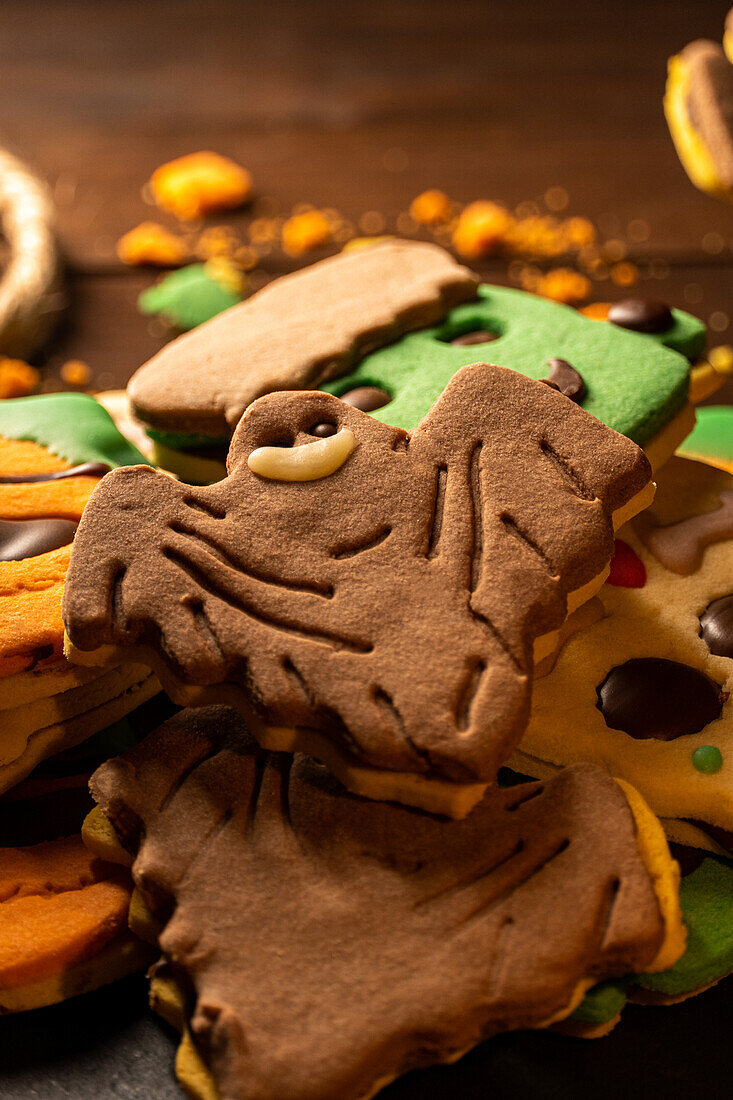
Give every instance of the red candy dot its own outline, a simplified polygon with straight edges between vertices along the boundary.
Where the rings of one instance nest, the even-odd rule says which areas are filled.
[[[610,564],[610,572],[607,583],[615,586],[633,588],[640,588],[644,586],[647,578],[644,564],[631,547],[624,541],[616,539],[614,549],[614,555]]]

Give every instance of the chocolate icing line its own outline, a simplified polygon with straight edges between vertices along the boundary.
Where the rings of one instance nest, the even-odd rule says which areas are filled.
[[[89,462],[64,470],[39,473],[27,473],[12,475],[0,475],[0,484],[25,484],[56,481],[80,476],[99,478],[103,477],[112,467],[106,464]]]
[[[715,511],[696,516],[665,526],[659,526],[646,514],[640,515],[634,522],[634,529],[645,546],[667,570],[682,575],[690,575],[700,567],[704,550],[710,545],[733,538],[733,490],[722,490],[719,495],[720,505]]]
[[[49,552],[70,544],[73,540],[78,524],[74,521],[49,517],[40,519],[0,520],[0,561],[19,561]]]

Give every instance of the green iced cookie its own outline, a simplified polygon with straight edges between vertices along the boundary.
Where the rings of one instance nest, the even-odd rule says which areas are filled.
[[[5,400],[0,401],[0,438],[31,441],[43,446],[73,466],[89,463],[103,463],[110,467],[150,463],[119,431],[108,413],[92,396],[76,393],[57,393]]]
[[[412,333],[364,358],[354,370],[322,387],[340,397],[357,387],[378,387],[389,400],[373,412],[378,420],[410,430],[417,426],[458,369],[473,362],[484,361],[512,368],[537,380],[549,378],[549,359],[566,360],[580,375],[586,391],[580,402],[585,410],[640,444],[646,443],[684,406],[688,395],[690,364],[688,359],[705,345],[705,327],[694,318],[675,309],[671,327],[657,335],[644,334],[588,318],[573,309],[521,291],[482,285],[478,300],[454,308],[441,325]],[[477,331],[489,334],[486,342],[454,343]]]
[[[622,1009],[626,1001],[626,990],[635,986],[675,999],[691,995],[725,977],[733,970],[733,864],[717,857],[706,856],[695,870],[681,879],[680,897],[683,919],[688,931],[686,951],[674,966],[659,973],[637,975],[629,979],[601,983],[590,990],[570,1018],[595,1027],[610,1022]]]
[[[697,409],[697,423],[692,432],[678,449],[678,453],[687,457],[702,459],[729,470],[733,473],[733,406],[705,406]]]
[[[193,264],[170,273],[154,286],[142,292],[138,298],[138,308],[144,315],[160,315],[168,324],[185,331],[194,328],[241,301],[243,296],[241,288],[222,265],[209,262],[205,264]]]
[[[688,930],[687,950],[673,967],[660,973],[641,975],[634,979],[635,985],[672,997],[682,996],[712,984],[733,970],[733,864],[709,855],[693,872],[681,879],[680,894],[684,922]]]

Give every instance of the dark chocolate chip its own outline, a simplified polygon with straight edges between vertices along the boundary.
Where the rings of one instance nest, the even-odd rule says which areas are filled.
[[[66,470],[38,473],[29,473],[14,475],[6,475],[0,476],[0,484],[18,484],[47,482],[66,479],[79,476],[84,476],[100,478],[110,471],[111,467],[105,464],[89,462]]]
[[[322,422],[316,424],[310,428],[308,434],[320,438],[327,438],[332,436],[337,433],[338,429],[336,424],[326,422]]]
[[[710,603],[700,617],[701,635],[712,654],[729,658],[733,658],[733,593],[714,600]]]
[[[362,386],[351,390],[341,396],[341,400],[355,408],[365,412],[371,412],[384,406],[392,400],[391,396],[380,388],[372,386]]]
[[[479,329],[459,335],[448,342],[454,346],[471,346],[489,343],[497,339],[497,334],[485,330]]]
[[[669,306],[660,300],[633,297],[624,299],[613,304],[608,313],[608,321],[620,327],[637,332],[650,334],[665,332],[673,323],[673,317]]]
[[[40,555],[71,543],[77,528],[77,523],[68,520],[52,518],[21,520],[0,520],[0,561],[17,561]]]
[[[666,741],[697,732],[719,717],[725,697],[719,686],[702,672],[686,664],[660,658],[642,658],[630,660],[612,670],[597,690],[599,707],[608,726],[625,732],[635,739],[656,739]]]
[[[573,366],[563,359],[554,358],[547,361],[550,371],[549,377],[546,381],[551,384],[567,397],[577,403],[581,401],[585,393],[585,384],[581,375]]]

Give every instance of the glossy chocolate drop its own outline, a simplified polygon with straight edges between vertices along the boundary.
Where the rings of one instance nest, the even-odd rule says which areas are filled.
[[[489,331],[479,329],[460,335],[449,341],[452,346],[471,346],[485,344],[493,341],[497,339],[497,335]]]
[[[660,300],[631,297],[617,302],[612,305],[608,313],[608,321],[620,327],[637,332],[651,334],[665,332],[673,323],[673,317],[669,306]]]
[[[42,518],[23,520],[0,520],[0,561],[17,561],[37,556],[72,543],[77,527],[77,523],[64,519]]]
[[[579,372],[565,360],[558,358],[554,358],[547,361],[550,372],[547,381],[567,397],[576,402],[580,402],[585,393],[585,383]]]
[[[719,686],[702,672],[686,664],[660,658],[639,658],[615,667],[597,689],[598,704],[608,727],[625,732],[635,739],[656,739],[666,741],[697,732],[719,717],[725,697]]]
[[[714,600],[710,603],[700,617],[701,636],[713,655],[733,658],[733,593]]]
[[[12,475],[0,475],[0,484],[19,484],[49,482],[82,476],[100,478],[110,471],[111,467],[103,463],[93,463],[89,462],[66,470],[31,474],[31,473]]]
[[[311,427],[308,434],[309,434],[318,438],[328,438],[334,435],[339,430],[335,424],[326,422],[318,423]]]
[[[389,403],[392,399],[390,395],[380,388],[372,386],[362,386],[351,390],[341,396],[341,400],[355,408],[368,413],[380,408]]]

